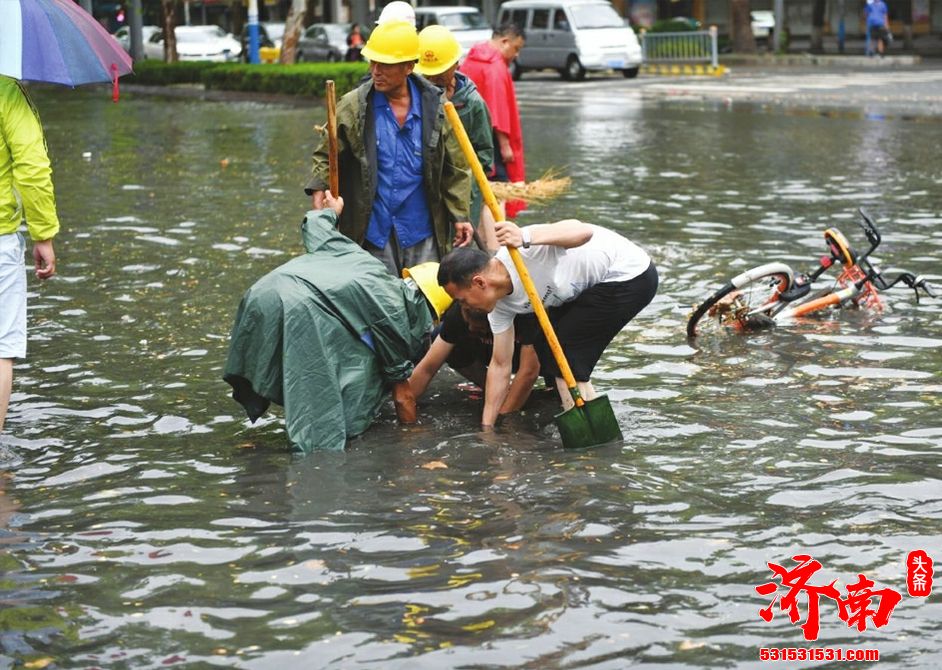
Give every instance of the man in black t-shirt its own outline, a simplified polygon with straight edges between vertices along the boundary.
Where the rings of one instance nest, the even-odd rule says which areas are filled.
[[[464,309],[456,302],[443,314],[440,332],[423,358],[417,365],[409,380],[415,398],[422,395],[443,364],[447,362],[449,366],[467,379],[483,389],[486,377],[487,366],[491,358],[493,339],[486,313]],[[508,396],[500,410],[502,414],[517,411],[523,407],[529,397],[533,384],[540,374],[540,364],[534,346],[540,337],[536,322],[532,315],[524,315],[515,320],[515,343],[512,369],[515,374]]]

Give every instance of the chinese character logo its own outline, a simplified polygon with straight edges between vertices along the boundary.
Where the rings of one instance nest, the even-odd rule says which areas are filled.
[[[879,628],[887,624],[894,608],[901,601],[901,596],[897,591],[888,588],[879,590],[873,590],[874,582],[868,579],[862,574],[858,574],[858,581],[854,584],[847,586],[848,597],[844,599],[837,598],[839,610],[838,617],[847,623],[848,627],[856,626],[857,630],[861,632],[865,631],[867,627],[867,619],[872,620],[875,626]],[[877,602],[877,609],[872,609],[875,598]]]
[[[930,595],[932,590],[933,576],[933,560],[922,550],[917,550],[909,553],[906,563],[907,569],[907,586],[908,594],[913,597],[926,597]]]
[[[780,600],[780,610],[789,613],[790,621],[794,624],[800,619],[799,606],[799,597],[803,595],[807,598],[808,614],[806,621],[801,625],[806,640],[817,640],[819,625],[819,601],[822,596],[834,599],[840,598],[833,582],[825,586],[813,586],[808,583],[813,574],[823,566],[808,555],[796,555],[791,559],[799,565],[790,570],[774,563],[766,563],[780,581],[782,586],[790,589]],[[756,587],[756,591],[761,595],[767,596],[777,592],[779,587],[774,580]],[[767,607],[759,611],[760,616],[768,623],[774,617],[773,608],[780,596],[776,595]]]
[[[801,619],[800,605],[807,604],[807,614],[804,623],[800,624],[806,640],[817,640],[819,631],[820,602],[822,598],[832,600],[837,606],[838,617],[850,627],[855,627],[862,632],[866,630],[869,622],[878,628],[887,624],[895,606],[901,601],[901,594],[890,588],[873,590],[874,582],[860,573],[856,582],[846,587],[846,598],[835,587],[835,580],[825,585],[815,585],[811,583],[812,576],[823,566],[809,555],[796,555],[791,558],[797,565],[790,569],[774,563],[767,563],[773,574],[773,580],[755,587],[756,592],[764,596],[774,595],[768,606],[758,612],[767,623],[772,620],[777,601],[781,611],[788,613],[790,621],[794,624]],[[788,589],[781,597],[778,593],[779,588]]]

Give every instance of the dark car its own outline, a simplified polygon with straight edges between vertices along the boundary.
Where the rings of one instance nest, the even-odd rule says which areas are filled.
[[[315,61],[322,61],[339,62],[345,59],[347,48],[346,39],[351,27],[350,23],[318,23],[310,26],[303,32],[298,42],[296,62]]]

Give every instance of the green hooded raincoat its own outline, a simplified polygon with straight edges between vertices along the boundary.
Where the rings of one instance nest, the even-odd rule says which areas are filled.
[[[384,265],[336,230],[336,216],[331,210],[309,211],[301,228],[306,254],[288,262],[261,278],[243,296],[232,331],[224,378],[233,388],[233,398],[242,404],[253,423],[274,403],[284,406],[287,435],[294,446],[305,452],[320,449],[342,449],[347,439],[367,430],[387,396],[388,383],[405,380],[424,351],[433,322],[431,311],[423,295],[412,284],[388,275]]]

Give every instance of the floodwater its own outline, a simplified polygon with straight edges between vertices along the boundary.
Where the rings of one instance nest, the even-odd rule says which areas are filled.
[[[17,366],[0,482],[0,667],[455,668],[761,668],[760,647],[876,649],[881,669],[942,667],[942,607],[938,599],[909,596],[905,560],[916,549],[942,561],[942,304],[892,290],[883,313],[838,311],[772,331],[689,346],[683,330],[691,305],[736,272],[775,259],[808,269],[824,251],[822,229],[835,225],[860,244],[853,210],[865,204],[881,223],[885,240],[877,255],[885,268],[908,269],[942,283],[942,159],[938,153],[939,120],[679,105],[636,98],[628,84],[602,93],[585,84],[561,98],[525,88],[523,103],[530,175],[561,166],[574,180],[566,196],[523,214],[523,224],[573,216],[617,229],[650,250],[663,278],[658,298],[613,343],[597,370],[596,385],[610,395],[625,435],[624,443],[578,453],[562,450],[551,419],[554,403],[544,396],[490,437],[476,432],[477,407],[450,372],[437,378],[418,427],[398,428],[391,406],[342,453],[290,454],[277,413],[250,427],[220,379],[229,327],[241,294],[254,280],[300,251],[299,224],[307,204],[301,190],[320,112],[316,107],[156,98],[130,94],[114,106],[102,90],[42,90],[35,95],[46,125],[64,231],[57,241],[60,276],[41,286],[31,279],[30,358]],[[843,598],[862,575],[902,597],[883,627],[864,615],[861,631],[842,622],[834,599],[821,598],[818,639],[811,642],[777,605],[771,623],[759,616],[773,596],[755,592],[773,576],[767,562],[793,568],[802,553],[822,564],[806,581],[812,588],[834,583]],[[808,597],[798,594],[798,624],[808,617]],[[806,662],[786,667],[849,667]]]

